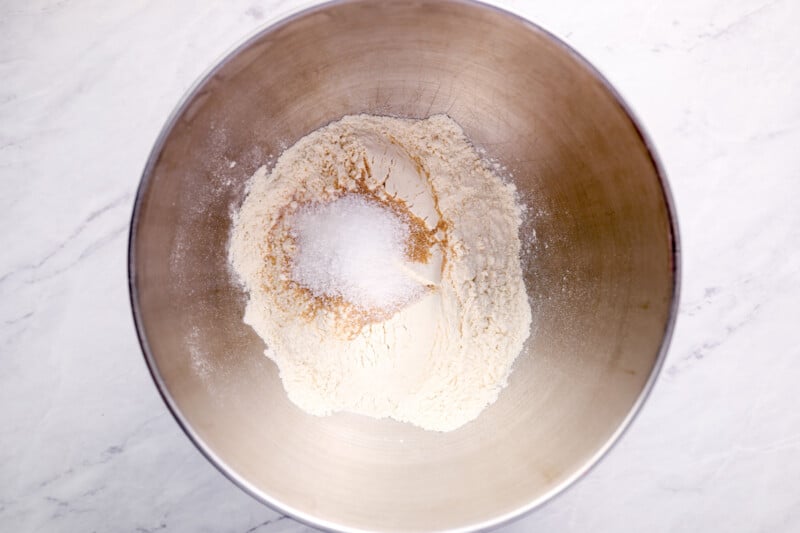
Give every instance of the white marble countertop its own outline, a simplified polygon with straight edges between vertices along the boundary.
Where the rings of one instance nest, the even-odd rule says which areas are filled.
[[[157,394],[141,356],[130,314],[126,280],[126,244],[134,192],[149,150],[173,106],[193,81],[226,50],[265,22],[297,9],[298,2],[273,0],[169,1],[14,0],[0,3],[0,359],[0,531],[167,531],[263,533],[312,531],[252,500],[217,472],[183,435]],[[793,0],[682,0],[670,2],[507,0],[500,4],[535,21],[569,42],[605,73],[636,111],[662,155],[676,200],[684,251],[684,276],[680,317],[665,369],[641,416],[606,460],[564,495],[502,532],[729,531],[784,533],[800,531],[800,341],[800,31],[800,2]]]

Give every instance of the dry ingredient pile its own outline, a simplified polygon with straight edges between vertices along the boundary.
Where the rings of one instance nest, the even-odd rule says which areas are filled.
[[[496,400],[530,331],[531,315],[521,271],[519,229],[521,214],[513,186],[498,178],[476,152],[458,125],[446,115],[436,115],[423,121],[362,115],[346,117],[307,135],[281,155],[270,173],[262,166],[251,178],[248,194],[234,221],[229,252],[231,265],[249,294],[244,320],[265,340],[266,355],[276,363],[289,399],[305,411],[318,416],[345,410],[378,418],[389,417],[430,430],[451,431],[476,418],[485,407]]]

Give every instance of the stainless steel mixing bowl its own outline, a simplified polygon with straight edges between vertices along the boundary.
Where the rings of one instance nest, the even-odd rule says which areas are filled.
[[[492,7],[459,1],[418,0],[406,2],[345,1],[315,7],[265,29],[236,49],[195,86],[169,120],[152,153],[141,183],[132,220],[129,266],[132,306],[144,354],[162,396],[189,437],[224,474],[261,501],[313,525],[347,531],[421,531],[485,529],[521,515],[552,497],[589,469],[619,436],[639,409],[660,367],[675,317],[678,279],[677,232],[666,183],[653,151],[621,99],[591,67],[564,44],[532,24]],[[417,118],[445,112],[459,122],[476,145],[507,166],[530,212],[521,236],[529,245],[524,258],[526,282],[534,315],[534,330],[501,397],[475,421],[451,433],[434,433],[396,422],[343,414],[320,419],[303,413],[287,400],[274,364],[263,355],[264,344],[242,320],[245,299],[225,264],[232,209],[242,203],[246,181],[254,170],[307,133],[346,114],[388,114]]]

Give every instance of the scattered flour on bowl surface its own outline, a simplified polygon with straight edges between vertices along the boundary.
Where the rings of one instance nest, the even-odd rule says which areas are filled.
[[[519,231],[522,216],[513,185],[504,183],[474,149],[459,126],[447,116],[438,115],[422,120],[360,115],[347,117],[314,131],[284,151],[269,174],[264,166],[252,176],[246,199],[234,219],[229,252],[230,263],[249,295],[244,318],[265,341],[266,355],[276,363],[289,400],[315,416],[347,411],[378,418],[389,417],[430,430],[451,431],[472,420],[499,395],[530,332],[531,313],[522,276]]]

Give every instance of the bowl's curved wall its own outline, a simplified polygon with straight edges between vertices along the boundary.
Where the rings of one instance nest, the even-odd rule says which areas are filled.
[[[354,1],[314,8],[257,35],[225,60],[190,95],[166,129],[145,172],[133,220],[130,256],[132,301],[146,357],[165,398],[193,439],[226,473],[263,500],[314,524],[356,529],[405,531],[486,526],[514,516],[549,497],[592,463],[635,411],[659,364],[673,320],[677,278],[675,230],[662,177],[638,129],[615,95],[584,62],[546,33],[509,14],[477,4],[439,1],[393,2]],[[390,114],[417,118],[445,112],[461,124],[474,143],[508,167],[530,213],[522,238],[531,244],[525,258],[527,285],[534,312],[534,331],[504,393],[475,422],[448,434],[429,433],[408,425],[347,415],[317,418],[299,412],[285,397],[275,366],[262,355],[262,341],[241,321],[245,299],[227,269],[226,252],[231,210],[242,202],[245,182],[256,168],[307,133],[345,114]]]

